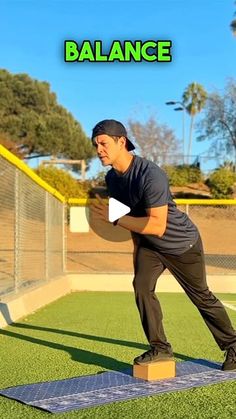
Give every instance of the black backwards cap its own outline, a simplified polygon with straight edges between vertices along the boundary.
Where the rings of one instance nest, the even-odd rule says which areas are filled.
[[[120,137],[124,136],[127,140],[127,151],[131,151],[135,149],[135,147],[131,141],[128,138],[127,132],[124,126],[121,122],[112,119],[108,120],[109,119],[98,122],[93,129],[92,134],[92,139],[97,136],[100,135],[105,134],[111,136],[116,136]]]

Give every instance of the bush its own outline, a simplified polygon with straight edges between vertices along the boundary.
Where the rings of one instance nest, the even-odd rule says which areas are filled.
[[[78,181],[74,178],[66,171],[52,166],[46,167],[44,165],[40,165],[36,170],[35,168],[35,173],[64,196],[68,199],[69,198],[87,198],[89,194],[91,187],[91,181]]]
[[[194,166],[182,165],[178,165],[180,166],[164,166],[163,168],[167,174],[169,179],[169,182],[171,186],[184,186],[190,183],[197,183],[202,182],[203,178],[203,176],[199,168],[198,168]]]
[[[211,193],[213,198],[218,199],[226,199],[231,197],[233,191],[233,187],[235,180],[236,182],[235,174],[231,171],[225,168],[221,168],[214,171],[210,176],[207,182],[207,183],[210,188]]]
[[[107,173],[107,170],[103,170],[96,174],[95,178],[94,176],[93,179],[94,185],[99,186],[104,186],[104,187],[106,186],[105,177]]]

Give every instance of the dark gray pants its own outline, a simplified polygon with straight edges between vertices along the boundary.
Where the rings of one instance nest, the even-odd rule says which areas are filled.
[[[160,304],[155,293],[155,287],[158,278],[166,268],[172,273],[184,290],[190,299],[196,306],[220,348],[224,350],[233,345],[236,345],[236,332],[233,328],[227,313],[221,302],[212,294],[207,285],[206,280],[204,253],[200,237],[196,244],[184,254],[176,256],[160,254],[158,251],[139,246],[136,257],[135,264],[135,275],[133,283],[135,294],[136,303],[140,314],[142,325],[147,338],[151,346],[155,346],[160,349],[167,349],[171,347],[167,340],[164,331],[162,321],[163,316]]]

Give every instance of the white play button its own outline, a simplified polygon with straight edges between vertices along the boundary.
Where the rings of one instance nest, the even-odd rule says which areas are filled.
[[[110,222],[112,222],[125,215],[130,212],[131,209],[127,206],[119,201],[113,198],[109,198],[109,208],[108,217]]]

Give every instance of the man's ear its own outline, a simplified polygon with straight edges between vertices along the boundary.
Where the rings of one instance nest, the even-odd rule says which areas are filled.
[[[120,137],[119,141],[120,139],[120,142],[121,148],[126,146],[126,139],[123,135],[122,137]]]

